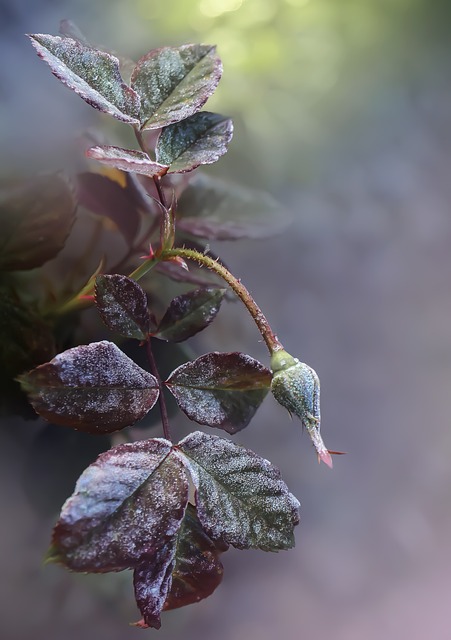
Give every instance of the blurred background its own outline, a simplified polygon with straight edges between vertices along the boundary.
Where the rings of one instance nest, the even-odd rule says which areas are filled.
[[[328,447],[349,452],[336,460],[333,472],[318,466],[307,435],[268,397],[249,427],[234,439],[273,461],[302,505],[296,550],[276,554],[231,551],[224,556],[225,580],[212,597],[197,605],[165,614],[159,638],[274,639],[390,640],[396,638],[449,640],[451,584],[451,437],[449,428],[451,367],[451,74],[451,4],[445,0],[132,0],[1,0],[0,5],[0,174],[69,167],[76,152],[74,138],[87,127],[99,128],[114,143],[123,139],[122,125],[109,122],[56,81],[22,35],[27,32],[57,33],[60,18],[73,19],[91,41],[135,58],[158,46],[196,42],[216,43],[224,65],[224,76],[208,107],[234,117],[235,136],[227,156],[206,172],[271,192],[292,215],[292,226],[273,239],[212,246],[247,284],[288,350],[317,369],[322,382],[322,431]],[[132,595],[130,574],[82,577],[41,563],[56,515],[31,488],[27,475],[44,475],[50,493],[72,461],[60,458],[60,473],[33,465],[37,423],[7,419],[0,433],[1,520],[0,541],[3,593],[0,603],[1,635],[5,638],[125,640],[146,633],[126,626],[138,617]],[[243,350],[267,363],[259,336],[240,305],[229,305],[196,343],[196,350]],[[51,447],[39,444],[54,459]],[[189,427],[181,420],[180,434]]]

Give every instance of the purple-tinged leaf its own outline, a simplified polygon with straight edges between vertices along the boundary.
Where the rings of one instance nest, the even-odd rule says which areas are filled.
[[[77,482],[74,493],[65,503],[53,533],[52,544],[48,556],[51,561],[61,562],[74,571],[105,572],[139,567],[144,560],[151,564],[162,556],[170,563],[175,555],[174,541],[184,514],[188,496],[188,480],[183,464],[171,452],[171,443],[163,438],[132,443],[122,444],[101,455],[86,469]]]
[[[180,282],[187,283],[202,287],[206,287],[217,286],[218,289],[223,284],[223,280],[219,285],[219,278],[215,276],[215,274],[207,270],[199,268],[194,264],[190,264],[190,269],[187,271],[173,262],[166,261],[164,262],[160,262],[155,269],[158,272],[176,282]]]
[[[214,163],[226,152],[233,133],[233,124],[231,119],[214,113],[206,112],[200,112],[180,122],[175,123],[164,128],[159,137],[156,149],[156,155],[157,161],[170,167],[168,173],[182,173],[190,171],[201,165]]]
[[[150,318],[147,303],[147,295],[138,283],[123,275],[115,274],[113,275],[97,275],[95,286],[95,300],[100,316],[109,329],[125,337],[141,340],[145,340],[150,330]]]
[[[30,402],[37,413],[48,421],[93,433],[103,433],[112,432],[133,424],[146,415],[156,402],[159,394],[158,382],[154,376],[140,368],[113,343],[105,341],[74,347],[58,355],[48,362],[19,377],[23,390],[28,394]]]
[[[12,271],[33,269],[40,266],[57,255],[64,246],[75,219],[76,201],[73,187],[62,174],[53,174],[32,179],[26,184],[14,187],[0,189],[0,226],[1,230],[0,247],[0,270]]]
[[[153,50],[139,60],[132,74],[131,86],[141,97],[140,123],[142,129],[157,129],[182,120],[198,112],[217,87],[222,73],[222,63],[215,53],[216,48],[210,45],[190,44],[176,48],[168,47]]]
[[[234,240],[242,238],[265,238],[281,232],[285,229],[289,221],[287,214],[271,196],[259,190],[254,190],[204,175],[199,174],[193,177],[179,199],[177,229],[193,236],[214,240]]]
[[[74,91],[84,100],[93,107],[117,119],[130,124],[139,124],[138,116],[140,107],[140,99],[138,94],[124,82],[120,74],[118,58],[110,54],[85,45],[78,41],[71,38],[41,34],[30,34],[30,39],[39,56],[49,65],[52,72],[61,82]]]
[[[167,544],[149,558],[147,558],[135,569],[133,578],[136,601],[142,615],[143,619],[133,625],[142,628],[152,628],[159,629],[161,626],[161,619],[160,615],[167,597],[172,581],[172,572],[174,565],[175,544]]]
[[[276,551],[294,547],[294,528],[299,522],[299,502],[290,492],[281,478],[279,470],[268,461],[262,458],[252,451],[227,440],[200,432],[194,432],[181,441],[177,446],[186,461],[196,488],[196,501],[198,517],[205,531],[215,540],[223,541],[240,549],[257,548],[267,551]]]
[[[195,507],[188,504],[177,538],[177,548],[175,558],[175,565],[172,572],[172,584],[170,592],[164,605],[164,610],[170,610],[200,601],[212,594],[222,581],[223,573],[223,567],[219,558],[220,554],[227,550],[228,545],[214,542],[203,529],[197,516]]]
[[[132,191],[122,187],[115,181],[104,175],[89,172],[85,172],[78,175],[78,194],[80,205],[99,215],[107,217],[115,223],[129,245],[133,243],[140,225],[140,219],[139,206],[136,202],[136,198]]]
[[[85,151],[88,158],[95,159],[108,166],[113,167],[122,171],[131,172],[150,177],[164,175],[167,171],[167,166],[152,161],[147,154],[140,151],[126,149],[114,146],[96,146]]]
[[[161,625],[160,616],[161,611],[170,610],[198,602],[212,594],[223,579],[223,567],[218,556],[228,548],[227,544],[214,542],[203,529],[197,517],[195,507],[188,504],[176,538],[171,541],[172,546],[166,545],[151,560],[146,559],[135,569],[134,576],[135,597],[143,619],[134,625],[143,628],[153,627],[158,629]]]
[[[182,411],[192,420],[204,425],[220,428],[230,433],[235,433],[246,427],[268,392],[271,382],[271,372],[258,361],[247,355],[237,352],[227,353],[211,352],[176,368],[165,383],[176,399]]]
[[[159,325],[156,337],[171,342],[181,342],[191,337],[208,326],[214,319],[219,311],[221,303],[227,289],[222,289],[210,287],[194,290],[176,297],[171,302]]]

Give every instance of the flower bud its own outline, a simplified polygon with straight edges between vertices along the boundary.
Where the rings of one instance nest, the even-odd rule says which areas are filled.
[[[323,441],[320,432],[320,381],[315,371],[306,364],[293,357],[284,350],[273,352],[271,359],[272,377],[271,390],[275,399],[291,413],[297,415],[311,438],[316,450],[319,462],[321,460],[330,467],[332,467],[332,458]]]

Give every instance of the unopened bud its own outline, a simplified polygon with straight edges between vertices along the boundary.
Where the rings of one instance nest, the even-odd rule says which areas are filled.
[[[271,390],[276,400],[291,413],[299,417],[312,440],[318,456],[318,460],[322,460],[327,465],[332,468],[332,458],[323,441],[320,432],[320,381],[315,371],[306,364],[293,357],[282,349],[272,354],[271,363],[273,374]]]

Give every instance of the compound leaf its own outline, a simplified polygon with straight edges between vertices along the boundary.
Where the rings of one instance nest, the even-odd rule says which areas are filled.
[[[38,267],[56,256],[64,246],[75,219],[76,201],[74,190],[66,178],[61,173],[34,178],[26,185],[0,190],[0,226],[1,230],[0,247],[0,270],[26,270]]]
[[[163,438],[132,443],[122,444],[99,456],[96,461],[87,468],[78,480],[74,493],[65,503],[53,533],[52,544],[47,560],[63,563],[73,571],[106,572],[139,567],[144,560],[150,563],[162,556],[167,563],[172,563],[175,551],[173,544],[185,510],[188,496],[188,482],[185,469],[176,456],[170,456],[171,443]]]
[[[156,337],[171,342],[181,342],[191,337],[208,326],[216,316],[219,311],[222,300],[227,290],[212,287],[198,289],[176,297],[171,302],[159,325]]]
[[[213,352],[204,355],[191,362],[182,365],[173,371],[165,383],[175,397],[182,411],[191,419],[201,424],[223,429],[229,433],[234,433],[246,427],[269,390],[272,376],[270,371],[256,360],[247,355],[238,352],[226,353]]]
[[[133,72],[131,82],[133,89],[141,96],[141,109],[139,117],[142,129],[157,129],[182,120],[199,111],[218,85],[222,72],[221,62],[215,52],[215,47],[210,45],[190,44],[176,48],[165,47],[151,51],[139,60]]]
[[[110,54],[88,46],[77,40],[68,37],[54,36],[43,34],[30,34],[30,39],[39,56],[49,65],[52,72],[61,82],[74,91],[89,104],[102,112],[110,115],[117,119],[130,124],[139,124],[138,116],[140,105],[140,99],[138,94],[124,82],[120,74],[118,58]]]
[[[140,151],[126,149],[115,146],[94,146],[85,151],[88,158],[95,159],[108,166],[113,167],[122,171],[130,172],[151,177],[165,174],[167,170],[167,166],[152,161],[147,154]]]
[[[200,432],[194,432],[181,441],[177,446],[187,464],[196,488],[196,503],[198,517],[205,531],[215,540],[219,540],[232,545],[240,549],[257,548],[268,551],[276,551],[294,547],[294,528],[299,522],[298,508],[300,503],[290,492],[281,478],[279,470],[268,461],[262,458],[252,451],[227,440]]]
[[[96,305],[102,319],[109,329],[125,337],[145,340],[150,330],[150,318],[147,305],[147,295],[138,283],[123,275],[115,274],[113,275],[97,275],[95,286],[95,293]]]
[[[232,120],[218,114],[207,112],[199,112],[180,122],[175,123],[164,128],[159,137],[156,149],[156,157],[159,162],[170,167],[168,173],[182,173],[190,171],[201,165],[214,163],[226,152],[233,133],[233,127]]]
[[[48,421],[93,433],[106,433],[118,430],[131,425],[143,417],[156,403],[159,393],[158,383],[154,376],[140,368],[113,343],[106,341],[102,341],[72,348],[58,355],[49,362],[39,366],[19,378],[23,389],[28,395],[31,403],[36,412]]]

